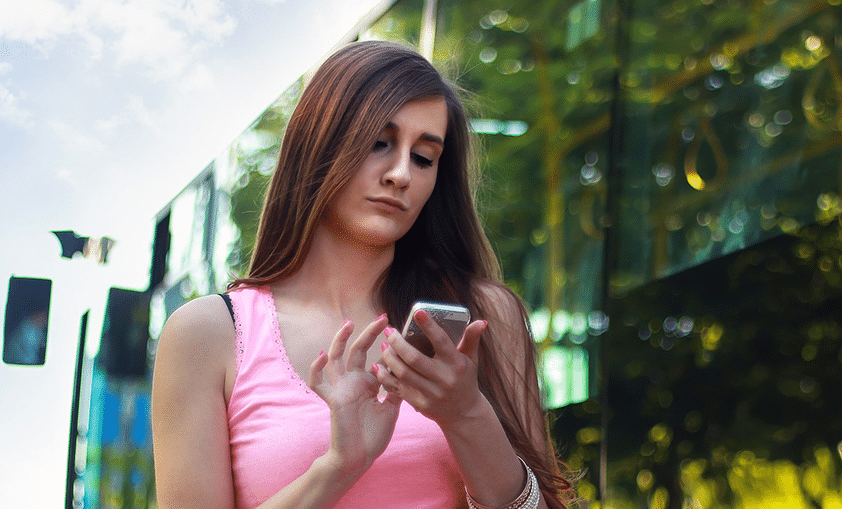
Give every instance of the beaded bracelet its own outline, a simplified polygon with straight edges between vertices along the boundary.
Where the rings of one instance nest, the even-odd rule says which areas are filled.
[[[540,491],[537,480],[533,472],[522,458],[518,457],[526,470],[527,476],[527,482],[521,494],[512,502],[499,509],[538,509],[540,498]],[[496,509],[491,507],[477,503],[468,492],[466,486],[466,491],[467,499],[470,509]]]

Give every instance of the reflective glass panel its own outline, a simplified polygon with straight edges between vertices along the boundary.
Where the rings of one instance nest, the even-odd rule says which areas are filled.
[[[606,175],[609,170],[609,122],[616,62],[612,55],[613,38],[610,19],[601,15],[611,5],[597,0],[575,3],[556,1],[543,2],[455,1],[439,1],[434,63],[470,91],[479,103],[472,113],[472,127],[484,148],[481,206],[487,232],[503,266],[506,284],[521,295],[533,310],[532,327],[542,355],[542,378],[548,407],[559,407],[584,400],[596,390],[594,361],[598,356],[598,343],[607,326],[602,301]]]
[[[842,421],[842,362],[839,308],[842,289],[839,212],[840,168],[840,94],[839,77],[842,13],[837,2],[781,1],[758,2],[631,2],[620,56],[621,152],[617,205],[617,267],[611,278],[611,329],[606,338],[607,407],[605,504],[620,507],[832,507],[840,501],[840,462],[838,426]]]
[[[220,237],[216,250],[215,260],[220,286],[224,286],[223,280],[229,274],[239,277],[246,274],[257,232],[265,192],[276,166],[284,131],[304,86],[304,79],[300,78],[282,93],[274,103],[247,129],[240,135],[230,147],[228,177],[223,183],[218,212],[220,223],[233,230]],[[224,275],[220,272],[224,266],[228,269]]]
[[[828,3],[799,0],[747,4],[743,2],[655,2],[635,1],[626,35],[628,43],[622,73],[623,106],[622,189],[619,218],[621,226],[620,263],[615,279],[617,290],[633,287],[793,230],[839,208],[840,174],[840,121],[842,98],[839,79],[840,9]]]
[[[168,278],[178,278],[187,271],[206,260],[208,255],[207,230],[213,190],[213,180],[210,175],[191,184],[175,198],[171,204],[171,212],[170,227],[171,237],[170,252],[167,259],[168,269]]]
[[[392,41],[407,44],[413,47],[418,48],[422,21],[422,13],[424,5],[424,0],[398,0],[389,8],[387,12],[371,25],[363,30],[359,36],[359,40],[381,40]]]

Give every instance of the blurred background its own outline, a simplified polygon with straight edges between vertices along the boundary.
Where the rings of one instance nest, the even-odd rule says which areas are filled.
[[[252,117],[214,137],[219,146],[185,151],[192,158],[156,160],[157,140],[147,142],[158,171],[109,169],[121,178],[123,192],[88,203],[86,211],[114,217],[91,225],[73,260],[60,260],[59,241],[49,231],[78,227],[68,221],[44,223],[38,242],[23,244],[12,234],[6,244],[19,260],[1,263],[9,275],[34,277],[28,285],[53,298],[46,307],[31,293],[8,296],[6,331],[12,303],[27,299],[35,331],[46,329],[43,366],[0,366],[0,395],[19,398],[23,409],[12,417],[23,427],[42,419],[37,390],[57,394],[49,460],[58,465],[50,478],[31,467],[21,472],[66,493],[68,507],[156,508],[149,429],[149,387],[157,337],[168,314],[190,298],[224,289],[231,276],[246,270],[262,198],[290,113],[310,73],[333,47],[355,40],[382,39],[413,44],[447,75],[476,95],[471,124],[485,148],[481,207],[488,234],[502,261],[507,282],[529,305],[546,405],[553,417],[552,431],[566,463],[585,474],[578,487],[584,506],[620,508],[842,508],[842,120],[842,11],[839,0],[579,0],[398,0],[346,6],[339,24],[282,80],[274,72],[270,98],[257,94],[261,107],[238,106]],[[257,5],[232,2],[218,6],[201,26],[218,28],[193,52],[206,51],[216,39],[277,37],[263,25],[219,28]],[[35,447],[49,442],[33,432],[5,426],[3,470],[18,468]],[[13,33],[7,26],[0,51],[0,105],[26,104],[14,90]],[[290,40],[247,65],[277,67],[301,45]],[[298,26],[313,22],[282,15],[298,4],[290,0],[265,8],[264,16]],[[131,233],[118,225],[126,209],[153,197]],[[205,128],[187,119],[175,145],[194,144]],[[26,201],[44,185],[37,182],[9,199]],[[33,264],[31,251],[49,249],[52,261]],[[5,165],[3,178],[25,179],[25,170]],[[220,88],[220,108],[234,108],[224,99],[244,92]],[[166,104],[175,122],[179,104]],[[54,174],[73,178],[75,167]],[[64,463],[71,465],[65,491]],[[23,216],[16,228],[29,229]]]

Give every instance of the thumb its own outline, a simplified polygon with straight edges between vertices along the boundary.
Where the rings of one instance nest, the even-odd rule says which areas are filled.
[[[474,363],[478,363],[478,351],[482,333],[487,329],[487,320],[479,320],[469,324],[464,333],[462,338],[457,347],[459,351],[470,358]]]

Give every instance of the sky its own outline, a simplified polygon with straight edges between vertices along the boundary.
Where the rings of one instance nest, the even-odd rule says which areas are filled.
[[[63,505],[66,460],[74,368],[82,314],[90,310],[87,349],[89,356],[95,355],[109,286],[141,290],[148,286],[154,216],[296,79],[322,59],[381,0],[0,0],[0,239],[0,288],[4,312],[9,276],[47,278],[53,280],[46,365],[38,367],[0,365],[0,402],[5,410],[0,423],[0,507],[53,508]],[[53,230],[73,230],[84,236],[116,239],[106,266],[84,258],[62,259]]]

